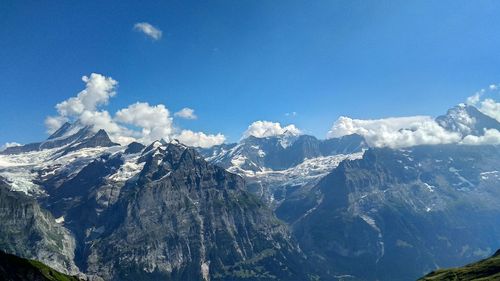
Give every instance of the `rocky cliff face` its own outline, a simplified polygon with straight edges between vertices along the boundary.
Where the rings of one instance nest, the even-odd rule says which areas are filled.
[[[500,235],[500,192],[498,188],[500,184],[500,149],[492,146],[472,147],[457,145],[415,147],[407,150],[369,149],[362,159],[344,162],[317,185],[323,192],[322,202],[294,225],[294,230],[305,252],[319,261],[324,261],[340,274],[346,274],[367,280],[413,280],[435,268],[454,266],[475,260],[491,253],[497,246]]]
[[[196,280],[271,280],[275,279],[308,280],[302,254],[286,229],[259,200],[245,191],[242,178],[206,162],[193,150],[178,144],[157,144],[139,158],[145,164],[138,177],[124,186],[116,203],[96,223],[94,236],[87,238],[85,251],[87,272],[101,275],[107,280]]]
[[[36,200],[20,192],[11,191],[8,181],[0,176],[0,249],[27,258],[39,260],[62,272],[73,274],[78,273],[78,269],[73,262],[74,256],[75,242],[73,238],[65,228],[58,224],[52,215],[47,211],[40,207]]]

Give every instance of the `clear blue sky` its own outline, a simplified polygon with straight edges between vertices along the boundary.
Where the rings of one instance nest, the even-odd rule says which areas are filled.
[[[198,120],[182,121],[183,128],[224,134],[232,141],[237,140],[249,124],[256,120],[278,121],[284,124],[294,123],[306,132],[323,138],[333,122],[341,115],[357,118],[374,118],[423,114],[436,116],[463,100],[480,88],[500,81],[500,1],[255,1],[123,1],[0,1],[0,144],[9,141],[25,143],[45,138],[44,117],[56,113],[53,105],[74,95],[85,87],[80,78],[93,72],[110,76],[119,82],[118,95],[113,98],[108,108],[111,113],[136,101],[165,104],[172,112],[186,106],[196,109]],[[156,42],[133,30],[134,24],[145,21],[163,30],[163,37]],[[296,117],[286,117],[285,112],[298,112]]]

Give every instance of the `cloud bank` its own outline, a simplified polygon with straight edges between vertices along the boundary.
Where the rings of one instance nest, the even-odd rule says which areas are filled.
[[[260,138],[276,136],[281,135],[287,132],[293,135],[298,135],[302,134],[301,130],[300,130],[293,124],[282,127],[280,123],[276,122],[264,121],[256,121],[251,124],[243,134],[244,138],[251,136]]]
[[[461,140],[461,136],[457,133],[447,131],[436,123],[431,116],[396,117],[390,118],[369,120],[353,119],[341,116],[333,125],[326,137],[333,138],[353,134],[357,134],[362,135],[370,146],[379,147],[387,147],[396,148],[427,144],[444,144],[457,142]]]
[[[468,145],[481,145],[500,144],[500,132],[495,129],[486,129],[483,136],[479,136],[469,135],[467,128],[462,129],[462,134],[455,132],[448,131],[442,127],[430,116],[422,116],[400,117],[369,120],[354,119],[342,116],[335,121],[327,135],[328,138],[332,138],[339,137],[351,134],[357,134],[362,135],[370,146],[379,147],[389,147],[393,148],[408,147],[418,145],[426,145],[456,143]],[[497,94],[500,88],[500,84],[493,84],[479,91],[467,99],[466,103],[476,107],[483,113],[495,119],[500,122],[500,103],[496,102],[493,98],[482,98],[486,95]],[[470,116],[456,116],[464,124],[470,124],[474,123]]]
[[[152,105],[145,102],[137,102],[117,111],[114,115],[101,108],[109,103],[110,98],[116,95],[116,89],[118,82],[110,77],[106,77],[100,74],[93,73],[89,76],[83,76],[82,80],[85,84],[85,88],[75,96],[59,103],[55,107],[59,115],[46,117],[45,123],[48,133],[52,133],[60,127],[66,121],[77,122],[84,126],[89,126],[96,131],[100,129],[106,130],[113,141],[123,144],[138,141],[146,144],[159,139],[171,140],[177,138],[191,146],[207,147],[223,143],[226,138],[221,134],[208,134],[181,129],[174,126],[174,119],[164,104]]]
[[[185,144],[189,146],[194,146],[199,147],[206,148],[221,144],[226,140],[225,136],[221,134],[211,135],[207,135],[202,132],[194,132],[190,130],[182,130],[180,134],[176,135],[176,139]]]
[[[500,103],[495,101],[493,97],[483,98],[485,95],[492,96],[494,95],[499,96],[500,84],[492,84],[485,88],[478,91],[473,95],[467,98],[466,103],[473,106],[477,108],[483,113],[495,119],[500,122]]]
[[[464,138],[461,143],[463,144],[470,145],[495,145],[500,144],[500,133],[498,130],[494,129],[486,129],[484,135],[480,136],[469,135],[465,137]]]
[[[146,22],[139,22],[141,23],[136,23],[133,28],[135,30],[143,33],[147,36],[153,39],[153,40],[157,40],[161,39],[162,35],[162,31],[156,27]]]

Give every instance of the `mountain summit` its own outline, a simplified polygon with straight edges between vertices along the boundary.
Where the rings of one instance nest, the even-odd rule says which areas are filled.
[[[479,136],[483,135],[486,129],[495,129],[500,131],[500,122],[493,118],[483,113],[473,106],[462,104],[460,104],[447,111],[446,115],[443,115],[436,118],[436,122],[446,130],[459,133],[463,136],[470,135],[474,135]]]

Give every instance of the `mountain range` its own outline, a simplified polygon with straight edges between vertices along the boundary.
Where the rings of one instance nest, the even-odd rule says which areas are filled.
[[[290,132],[270,137],[247,137],[236,143],[203,148],[189,147],[175,140],[121,145],[112,141],[107,132],[75,122],[65,124],[45,141],[8,148],[0,152],[0,249],[20,257],[38,260],[65,274],[77,275],[88,280],[413,280],[437,268],[461,265],[487,256],[500,247],[500,147],[496,145],[471,145],[457,144],[425,145],[402,148],[370,147],[364,137],[356,134],[323,140]],[[444,129],[464,135],[482,136],[487,128],[500,130],[500,123],[471,106],[459,105],[435,120]]]

